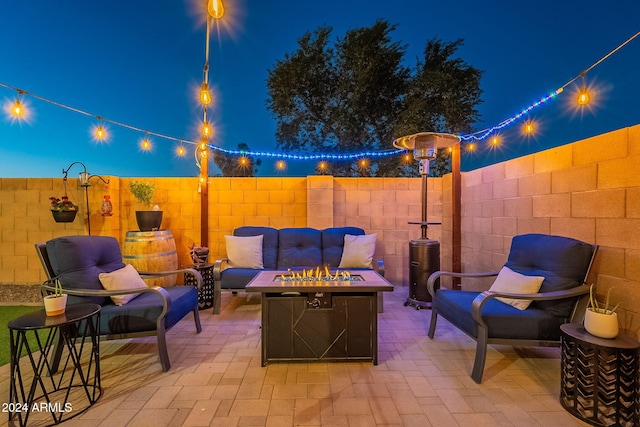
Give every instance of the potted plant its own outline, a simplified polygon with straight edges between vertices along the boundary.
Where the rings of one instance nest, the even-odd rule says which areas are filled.
[[[595,286],[593,283],[590,288],[590,304],[585,313],[584,324],[585,329],[592,335],[602,338],[614,338],[618,335],[619,331],[618,317],[616,311],[620,303],[612,307],[610,305],[610,295],[612,288],[607,291],[605,302],[602,307],[598,302],[595,293]]]
[[[54,197],[50,197],[51,205],[50,209],[52,213],[53,217],[56,222],[73,222],[75,218],[78,211],[78,206],[69,200],[68,196],[66,194],[60,198]]]
[[[195,243],[189,247],[190,251],[189,253],[195,265],[197,265],[206,263],[209,251],[209,247],[200,246],[196,246]]]
[[[62,293],[63,289],[61,283],[59,279],[55,279],[53,282],[54,286],[54,293],[47,295],[43,298],[45,310],[47,316],[55,316],[63,314],[65,312],[67,300],[67,295]]]
[[[151,208],[154,192],[155,194],[155,185],[148,183],[136,181],[132,181],[129,185],[130,190],[133,196],[147,207],[147,210],[140,210],[136,211],[136,219],[140,231],[155,231],[160,230],[163,213],[157,205]]]

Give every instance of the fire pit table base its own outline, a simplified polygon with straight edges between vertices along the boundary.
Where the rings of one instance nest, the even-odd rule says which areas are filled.
[[[279,272],[264,271],[245,287],[248,292],[262,292],[262,367],[271,362],[310,361],[371,361],[374,365],[378,363],[377,322],[377,310],[378,292],[393,290],[393,286],[377,273],[371,271],[352,273],[364,276],[364,280],[356,282],[282,282],[277,279]]]

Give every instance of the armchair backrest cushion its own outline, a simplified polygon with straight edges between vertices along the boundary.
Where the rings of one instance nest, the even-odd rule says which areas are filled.
[[[344,244],[344,236],[348,234],[357,236],[366,234],[363,229],[356,227],[340,227],[338,228],[328,228],[322,231],[322,261],[321,265],[327,265],[330,267],[335,268],[339,266],[343,252]]]
[[[508,260],[505,266],[518,273],[530,276],[543,276],[544,280],[539,292],[550,292],[573,288],[582,284],[589,269],[594,249],[592,245],[575,239],[559,236],[539,234],[526,234],[513,237]],[[531,305],[542,309],[550,314],[561,317],[569,317],[576,299],[564,299],[553,301],[536,301]]]
[[[52,269],[55,275],[61,282],[63,288],[78,289],[103,290],[99,277],[99,273],[109,273],[124,267],[120,248],[117,240],[109,236],[79,236],[71,236],[59,237],[46,242],[47,252]],[[91,302],[103,305],[110,300],[106,297],[89,297],[83,298],[83,302]],[[71,298],[70,303],[76,298]]]
[[[322,238],[321,231],[313,228],[284,228],[279,230],[279,238],[278,259],[277,263],[278,267],[285,269],[291,267],[316,267],[322,265]]]
[[[278,238],[279,234],[277,229],[269,227],[247,226],[243,226],[235,229],[233,234],[236,236],[243,237],[263,235],[263,265],[265,269],[275,269],[277,264],[278,252]]]

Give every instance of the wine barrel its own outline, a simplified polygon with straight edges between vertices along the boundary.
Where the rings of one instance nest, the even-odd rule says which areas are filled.
[[[170,230],[164,230],[160,231],[149,231],[145,232],[135,231],[127,231],[123,246],[123,263],[132,265],[139,271],[158,272],[162,271],[175,270],[178,268],[178,258],[176,250],[176,246],[174,238]],[[157,278],[149,279],[144,279],[148,286],[172,286],[176,284],[177,275],[170,275]]]

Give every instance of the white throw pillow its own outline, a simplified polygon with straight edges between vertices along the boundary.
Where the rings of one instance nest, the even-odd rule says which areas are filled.
[[[226,235],[225,238],[226,249],[229,266],[239,268],[264,269],[262,248],[264,235],[242,237],[240,236],[230,236]]]
[[[497,277],[490,289],[492,291],[508,293],[533,294],[538,293],[544,279],[544,277],[538,276],[531,276],[523,275],[512,270],[507,267],[503,267]],[[497,297],[496,299],[506,304],[511,305],[520,310],[525,310],[530,304],[532,300],[516,299]]]
[[[342,256],[339,266],[339,268],[372,268],[372,263],[376,245],[377,234],[376,233],[368,235],[360,235],[358,236],[346,234],[344,237],[344,244]]]
[[[122,268],[109,273],[99,273],[99,279],[103,287],[107,290],[128,290],[148,287],[142,279],[136,269],[132,265],[128,264]],[[120,306],[125,304],[141,294],[137,293],[135,294],[115,295],[110,297],[115,304]]]

